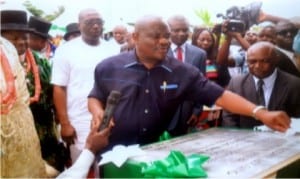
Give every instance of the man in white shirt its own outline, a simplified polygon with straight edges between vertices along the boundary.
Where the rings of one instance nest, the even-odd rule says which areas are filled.
[[[93,85],[94,79],[93,73],[96,65],[103,59],[109,56],[119,53],[119,52],[113,50],[108,43],[103,40],[100,40],[103,30],[103,24],[104,22],[99,13],[93,9],[84,9],[79,14],[79,29],[81,33],[81,37],[77,38],[62,45],[57,49],[53,61],[52,78],[51,82],[54,86],[53,91],[53,97],[58,119],[61,126],[61,138],[70,146],[70,150],[72,162],[76,160],[84,146],[88,134],[90,130],[90,121],[92,120],[92,116],[88,110],[87,105],[87,97]]]

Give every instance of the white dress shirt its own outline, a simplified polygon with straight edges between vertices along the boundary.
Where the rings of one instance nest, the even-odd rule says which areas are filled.
[[[171,43],[171,49],[175,58],[177,58],[177,48],[178,46],[173,43]],[[185,43],[180,46],[182,50],[182,62],[185,62],[185,56],[186,48],[186,44]]]
[[[268,108],[270,99],[272,93],[276,78],[277,78],[277,69],[275,69],[273,73],[269,76],[261,80],[265,81],[264,82],[263,88],[264,92],[264,96],[266,104],[267,109]],[[254,80],[256,88],[257,91],[258,88],[257,83],[259,79],[253,75]]]

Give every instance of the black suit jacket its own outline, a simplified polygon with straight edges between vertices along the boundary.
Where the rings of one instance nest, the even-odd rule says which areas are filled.
[[[291,75],[278,69],[277,77],[274,84],[273,90],[271,94],[269,103],[268,110],[282,110],[286,112],[290,117],[300,117],[300,78],[298,78],[293,75]],[[253,77],[250,73],[245,75],[239,76],[232,78],[227,89],[242,96],[243,97],[256,104],[258,104],[256,97],[256,91]],[[262,124],[261,122],[254,119],[255,118],[243,116],[231,113],[225,110],[223,112],[223,126],[228,127],[232,127],[251,128],[258,125]]]
[[[203,74],[205,74],[206,68],[206,61],[207,57],[206,52],[202,49],[190,44],[186,44],[185,53],[185,63],[188,63],[193,65],[199,69]],[[171,48],[170,48],[167,55],[172,57],[176,58],[173,53]]]
[[[190,118],[192,114],[199,115],[202,111],[202,105],[200,104],[196,104],[192,101],[184,101],[179,107],[176,112],[168,129],[169,129],[170,134],[174,136],[178,136],[186,133],[188,128],[187,122],[189,118]],[[186,44],[185,53],[185,63],[188,63],[195,66],[196,67],[204,74],[205,74],[206,66],[206,57],[207,59],[206,53],[204,50],[190,44]],[[174,57],[174,55],[171,48],[170,48],[167,55],[173,57]]]

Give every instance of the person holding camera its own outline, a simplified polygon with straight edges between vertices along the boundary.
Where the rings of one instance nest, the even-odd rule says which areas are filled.
[[[245,36],[245,38],[242,37],[243,32],[247,30],[254,24],[268,21],[278,25],[276,35],[273,39],[279,38],[279,40],[274,40],[279,46],[283,45],[284,40],[283,35],[296,34],[294,28],[290,28],[292,26],[285,23],[282,23],[286,25],[279,25],[283,22],[288,22],[288,19],[283,18],[279,16],[274,15],[261,11],[262,2],[254,2],[249,4],[244,7],[236,7],[236,6],[229,8],[226,12],[226,16],[218,13],[217,17],[223,17],[224,21],[221,28],[223,33],[226,35],[225,40],[220,49],[217,59],[218,63],[223,65],[227,65],[232,67],[237,66],[239,67],[238,73],[248,73],[248,68],[245,62],[245,52],[253,42]],[[285,60],[287,59],[286,55],[279,53],[282,57],[278,65],[279,68],[290,73],[299,77],[299,71],[295,67],[291,65],[291,60]],[[231,40],[236,39],[241,46],[243,50],[239,49],[239,53],[230,54]],[[288,30],[285,32],[291,32],[285,34],[284,27]],[[291,43],[289,47],[291,50]],[[287,54],[291,56],[291,53]],[[287,53],[286,51],[283,52]]]
[[[228,26],[228,21],[225,21],[222,26],[222,30],[225,35],[225,40],[223,44],[221,46],[218,53],[217,60],[220,65],[226,65],[230,67],[232,67],[236,66],[240,68],[239,73],[240,74],[244,74],[248,73],[248,67],[246,62],[244,61],[246,60],[245,56],[245,52],[251,45],[248,40],[247,42],[246,38],[243,38],[240,32],[236,32],[228,31],[227,24]],[[296,67],[292,62],[290,58],[285,54],[277,46],[276,50],[279,57],[279,61],[277,65],[279,69],[280,69],[295,76],[300,77],[300,74]],[[277,42],[276,28],[274,27],[268,26],[266,27],[261,29],[259,33],[258,32],[258,37],[257,41],[268,41],[274,44],[275,43]],[[241,46],[243,50],[239,50],[240,53],[230,53],[231,39],[235,39]]]
[[[257,40],[257,36],[255,32],[251,30],[246,31],[248,32],[243,31],[243,29],[234,30],[229,20],[226,20],[222,25],[222,31],[225,35],[225,39],[219,50],[219,52],[217,56],[217,60],[218,64],[227,66],[232,67],[237,67],[237,70],[238,69],[236,74],[243,74],[248,73],[248,68],[246,63],[245,62],[245,51],[249,48],[251,44],[255,43]],[[232,43],[233,40],[236,40],[239,46],[236,48],[235,52],[233,52]],[[234,76],[234,73],[231,72],[231,75]]]

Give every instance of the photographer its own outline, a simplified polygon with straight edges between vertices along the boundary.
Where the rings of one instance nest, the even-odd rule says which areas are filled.
[[[227,30],[227,26],[228,22],[226,20],[223,24],[222,29],[225,35],[225,40],[223,44],[221,46],[218,53],[217,60],[218,64],[222,65],[226,65],[229,67],[239,67],[238,74],[243,74],[248,73],[248,68],[246,63],[245,62],[245,51],[249,48],[251,44],[246,40],[246,36],[243,38],[241,33],[237,32],[231,32]],[[277,48],[277,54],[279,57],[278,68],[282,70],[295,76],[300,77],[300,74],[296,67],[289,58],[289,57],[282,52]],[[232,39],[236,39],[237,41],[241,46],[241,47],[238,52],[239,53],[232,53],[231,49],[230,48]],[[259,38],[265,35],[262,33],[266,32],[264,28],[259,32],[259,37],[257,41],[269,41],[265,38]],[[276,35],[274,33],[274,39],[276,39]]]
[[[225,34],[225,41],[221,46],[218,53],[217,60],[218,64],[222,65],[226,65],[230,67],[238,67],[237,73],[239,74],[248,73],[248,68],[245,62],[245,50],[247,50],[251,44],[255,43],[255,40],[252,40],[249,38],[247,33],[251,34],[251,31],[249,31],[249,27],[250,27],[254,24],[267,21],[274,23],[277,23],[276,27],[289,22],[287,19],[277,16],[272,15],[264,12],[260,9],[262,4],[258,2],[255,2],[240,8],[235,6],[230,8],[226,11],[226,16],[220,14],[216,15],[225,19],[221,27],[222,32]],[[300,73],[289,59],[287,55],[282,52],[282,49],[277,48],[281,50],[277,52],[280,57],[280,61],[278,65],[280,69],[296,76],[300,77]],[[233,46],[231,46],[233,38],[239,43],[241,47],[237,51],[237,53],[232,53]],[[278,42],[277,38],[282,34],[278,33],[273,37],[273,44],[276,40],[276,45]],[[278,28],[276,31],[281,32],[283,28]],[[261,38],[257,41],[265,41],[265,38]],[[243,38],[244,31],[247,31],[245,37]],[[288,27],[287,24],[281,27]],[[259,35],[262,36],[262,34]]]
[[[217,60],[218,64],[227,66],[232,67],[237,67],[238,71],[237,73],[240,74],[248,73],[248,68],[245,62],[245,52],[250,46],[251,45],[257,41],[257,38],[251,38],[247,36],[253,36],[257,37],[257,34],[253,31],[249,30],[245,33],[244,31],[239,32],[237,31],[230,31],[228,30],[229,20],[226,20],[222,25],[222,30],[225,35],[225,40],[221,46],[219,50],[219,52],[217,56]],[[240,46],[240,48],[239,46],[235,53],[229,53],[232,52],[231,43],[234,38],[238,42]],[[230,74],[233,75],[233,73]],[[245,34],[244,36],[242,35]]]

